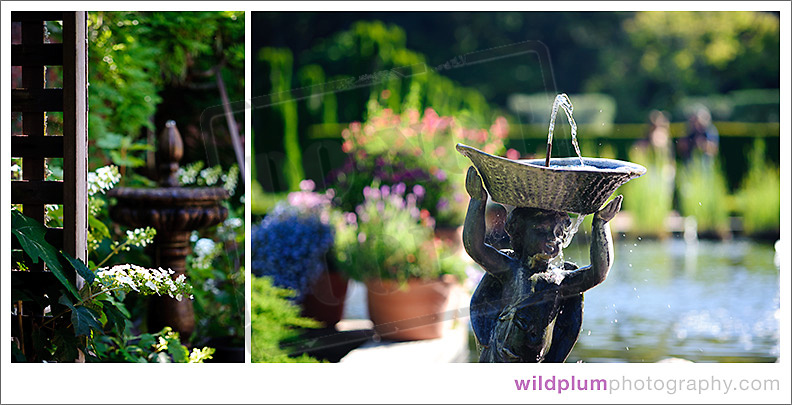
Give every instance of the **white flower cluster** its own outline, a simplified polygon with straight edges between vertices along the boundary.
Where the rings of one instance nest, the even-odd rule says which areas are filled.
[[[220,178],[222,174],[222,167],[218,165],[217,166],[206,168],[200,171],[199,175],[198,184],[203,185],[212,186],[216,184]]]
[[[215,243],[212,239],[206,238],[200,238],[195,244],[193,250],[195,254],[195,257],[192,265],[198,268],[206,269],[210,267],[213,261],[222,251],[222,244]]]
[[[139,228],[132,230],[126,230],[127,238],[127,251],[129,245],[141,247],[145,247],[147,244],[152,243],[154,238],[156,234],[156,229],[149,227],[144,228]]]
[[[107,190],[111,189],[121,178],[118,168],[113,165],[103,166],[99,168],[94,172],[89,172],[87,178],[88,194],[93,195],[97,193],[103,193]]]
[[[110,267],[100,268],[96,274],[95,284],[100,284],[106,288],[113,290],[120,290],[126,292],[134,291],[144,295],[156,294],[161,295],[165,294],[180,301],[185,295],[192,299],[192,286],[186,283],[186,277],[182,274],[175,279],[171,277],[175,271],[168,269],[149,269],[131,264],[123,264]]]
[[[197,180],[198,175],[200,171],[203,167],[204,163],[203,161],[198,161],[185,166],[178,169],[177,174],[179,181],[181,185],[187,185],[194,184]]]
[[[234,195],[236,188],[238,184],[239,173],[239,167],[235,164],[229,169],[228,173],[221,176],[221,180],[224,182],[223,187],[230,195]]]

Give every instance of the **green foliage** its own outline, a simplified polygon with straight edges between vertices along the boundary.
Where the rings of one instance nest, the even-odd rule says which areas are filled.
[[[695,217],[699,233],[713,233],[721,235],[729,231],[728,195],[725,177],[722,172],[718,161],[706,158],[700,154],[694,154],[690,162],[684,165],[679,165],[677,171],[677,185],[681,215]]]
[[[194,348],[191,353],[188,348],[181,343],[179,334],[168,327],[158,332],[153,334],[145,333],[137,336],[125,335],[118,337],[103,335],[96,338],[94,342],[93,347],[99,358],[107,362],[159,363],[202,363],[206,360],[211,359],[215,349],[205,347],[200,349]]]
[[[574,110],[574,117],[581,134],[604,135],[612,132],[614,120],[617,112],[617,107],[614,98],[606,94],[589,93],[585,94],[571,94],[568,99],[573,100]],[[514,94],[509,97],[508,102],[510,110],[519,113],[523,124],[538,124],[540,128],[544,128],[545,137],[549,125],[554,95],[547,93],[537,93],[533,94]],[[566,120],[563,116],[563,112],[559,111],[560,115],[557,119],[557,124],[566,125]],[[570,130],[566,127],[563,133],[555,133],[554,139],[565,137]],[[581,130],[585,127],[586,131]]]
[[[260,58],[271,65],[271,78],[274,104],[272,108],[276,110],[281,114],[283,121],[283,139],[286,156],[284,170],[289,191],[299,191],[299,182],[305,178],[304,171],[302,167],[302,156],[299,141],[297,124],[297,102],[292,99],[288,92],[291,88],[293,60],[291,52],[287,49],[265,48],[260,51]]]
[[[226,226],[231,229],[224,231],[234,236],[224,238],[225,242],[217,242],[208,238],[199,238],[192,249],[194,253],[187,258],[187,266],[191,282],[197,287],[193,289],[196,327],[192,337],[194,341],[201,342],[207,339],[229,336],[233,338],[236,344],[242,345],[244,337],[244,289],[245,283],[244,268],[235,262],[242,256],[244,245],[244,228],[239,220],[239,226],[233,227],[228,220]]]
[[[758,234],[764,232],[773,232],[777,233],[780,229],[780,172],[778,167],[768,163],[765,150],[765,144],[763,140],[756,140],[752,149],[749,154],[750,169],[741,187],[736,196],[738,209],[742,216],[744,229],[747,234]]]
[[[629,155],[631,161],[643,165],[647,170],[646,174],[625,184],[621,189],[624,196],[623,209],[632,214],[632,225],[631,232],[641,236],[666,237],[668,232],[664,223],[673,208],[675,165],[670,155],[661,150],[632,148]]]
[[[270,193],[264,191],[259,182],[254,181],[251,185],[251,195],[250,199],[251,207],[251,213],[254,215],[263,215],[271,211],[280,201],[284,200],[288,194],[288,192]]]
[[[161,100],[157,93],[161,90],[161,81],[157,78],[159,50],[146,44],[139,32],[145,23],[141,24],[140,17],[134,13],[110,12],[88,13],[88,36],[90,45],[89,60],[89,138],[93,149],[92,156],[108,155],[103,164],[111,162],[122,167],[137,167],[145,164],[140,153],[150,146],[138,139],[142,128],[154,129],[150,119]]]
[[[236,100],[243,97],[243,80],[238,73],[244,69],[244,17],[242,12],[92,12],[88,14],[89,62],[89,144],[92,161],[102,164],[115,163],[126,173],[126,168],[136,168],[145,165],[145,154],[154,147],[143,136],[143,129],[154,131],[154,116],[160,106],[163,90],[169,87],[189,88],[207,80],[213,83],[215,69],[219,69],[221,74],[228,83],[229,98]],[[187,107],[189,100],[181,107],[195,115],[191,119],[197,123],[198,115],[207,107],[221,104],[219,93],[214,91],[214,101],[202,101],[197,112]],[[147,184],[146,178],[130,173],[123,180],[129,184]]]
[[[586,81],[586,90],[604,92],[615,96],[619,104],[620,122],[638,121],[646,113],[641,106],[669,109],[687,95],[724,93],[734,88],[776,88],[779,71],[779,20],[777,16],[762,12],[648,12],[637,12],[623,21],[622,27],[626,36],[626,43],[604,48],[600,55],[598,72]]]
[[[60,256],[58,251],[50,244],[43,239],[47,229],[41,223],[26,216],[15,209],[12,209],[12,234],[16,237],[23,249],[34,264],[39,262],[39,257],[60,282],[75,298],[79,298],[79,294],[75,286],[68,279],[60,262]]]
[[[297,338],[302,328],[315,328],[321,326],[318,322],[312,319],[300,317],[300,308],[292,304],[288,298],[294,295],[292,291],[273,286],[271,280],[266,277],[253,277],[251,288],[251,358],[253,362],[276,363],[317,363],[317,360],[304,354],[298,357],[290,357],[286,351],[281,348],[281,344]]]
[[[411,110],[421,111],[430,107],[439,114],[453,116],[468,128],[483,128],[492,123],[492,111],[483,95],[476,89],[463,87],[427,67],[425,55],[406,49],[404,29],[377,21],[357,21],[347,30],[320,41],[298,58],[289,49],[265,47],[259,51],[259,59],[269,73],[266,87],[274,105],[259,118],[267,127],[267,132],[282,133],[282,143],[274,141],[272,137],[256,139],[256,143],[265,150],[284,149],[286,156],[282,169],[285,174],[286,190],[298,191],[299,181],[305,178],[300,148],[306,140],[308,128],[318,124],[359,121],[373,118],[384,108],[399,114]],[[301,88],[309,97],[304,101],[294,101],[288,91],[297,87],[297,83],[314,88]],[[354,90],[338,92],[325,91],[324,83],[349,83]],[[293,78],[292,70],[297,70],[297,77]]]

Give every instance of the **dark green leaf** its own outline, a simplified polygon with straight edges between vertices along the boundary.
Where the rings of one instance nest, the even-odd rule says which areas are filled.
[[[189,353],[186,347],[181,344],[178,338],[167,338],[168,346],[168,352],[173,358],[173,362],[178,363],[187,363],[189,359]]]
[[[54,355],[57,360],[61,362],[73,362],[78,358],[79,354],[78,348],[80,345],[79,339],[69,330],[63,329],[55,330],[55,334],[53,338],[53,343],[56,347]]]
[[[73,258],[67,252],[61,252],[72,265],[80,276],[85,280],[88,285],[92,284],[95,279],[95,275],[81,260]]]
[[[79,294],[73,282],[70,282],[65,275],[61,266],[57,250],[50,244],[44,240],[46,230],[42,224],[30,218],[15,210],[12,210],[12,233],[16,236],[22,247],[31,259],[33,263],[38,263],[38,259],[41,258],[48,268],[65,287],[78,299]]]
[[[139,346],[143,348],[150,349],[156,342],[156,340],[153,335],[149,334],[142,334],[140,337]]]
[[[125,322],[127,318],[116,306],[116,304],[110,301],[103,301],[105,305],[104,306],[104,312],[107,318],[109,324],[116,328],[119,335],[123,335],[125,328],[126,324]]]
[[[12,362],[25,362],[27,361],[25,356],[22,352],[17,346],[14,342],[11,343],[12,349]]]

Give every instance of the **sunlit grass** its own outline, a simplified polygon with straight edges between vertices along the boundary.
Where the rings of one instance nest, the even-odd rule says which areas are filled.
[[[743,218],[744,231],[748,234],[756,234],[766,232],[778,232],[780,228],[780,175],[779,168],[767,163],[765,155],[765,143],[763,139],[756,139],[749,155],[749,171],[735,197],[737,209]]]
[[[630,232],[641,236],[665,237],[669,234],[665,224],[665,220],[673,208],[674,179],[675,173],[674,163],[668,155],[664,155],[658,151],[634,148],[629,153],[630,161],[643,165],[647,170],[646,174],[625,184],[621,189],[624,195],[623,210],[632,213],[632,224]]]
[[[705,233],[726,234],[729,230],[728,194],[726,180],[717,159],[708,159],[699,154],[693,156],[689,162],[678,166],[677,183],[680,210],[683,216],[693,216],[696,220],[699,234]]]

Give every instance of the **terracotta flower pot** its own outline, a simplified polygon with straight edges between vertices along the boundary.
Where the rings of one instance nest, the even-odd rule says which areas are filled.
[[[396,341],[434,339],[442,336],[448,309],[449,298],[456,281],[453,276],[445,276],[441,279],[427,281],[412,278],[408,281],[405,289],[400,289],[399,283],[395,281],[374,280],[366,282],[369,314],[370,319],[374,323],[376,332],[383,338]]]
[[[324,270],[311,288],[311,292],[307,293],[302,304],[303,311],[303,315],[317,320],[323,323],[325,327],[332,327],[340,321],[342,317],[347,289],[348,281],[344,276],[337,272]]]

